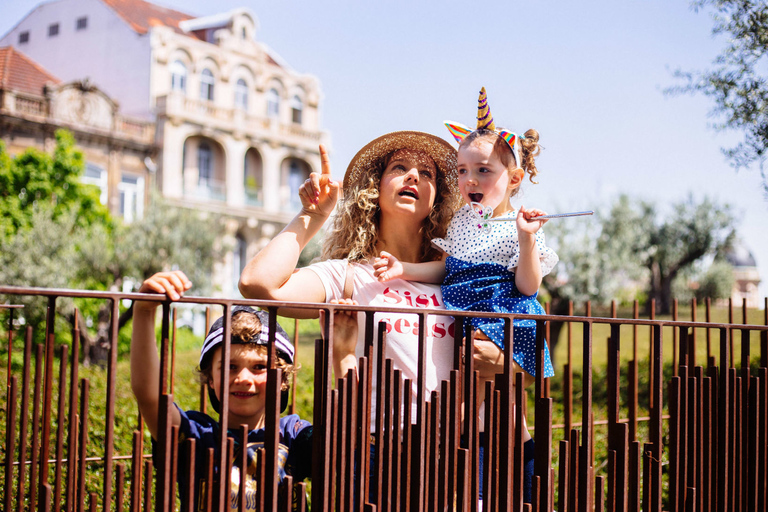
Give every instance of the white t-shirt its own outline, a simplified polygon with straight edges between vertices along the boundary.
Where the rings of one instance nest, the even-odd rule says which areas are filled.
[[[374,276],[372,264],[354,263],[354,289],[352,298],[361,305],[380,307],[408,307],[430,309],[444,309],[440,286],[397,279],[384,283],[379,282]],[[412,384],[413,408],[412,413],[415,422],[417,387],[418,361],[418,317],[410,314],[382,312],[374,314],[374,325],[376,330],[380,320],[387,321],[387,349],[385,357],[392,359],[394,368],[401,370],[403,379],[411,379]],[[427,399],[432,390],[439,390],[441,380],[448,380],[453,366],[454,342],[454,320],[452,316],[430,315],[427,320],[426,339],[426,369],[425,378]],[[325,288],[327,301],[343,298],[343,290],[346,277],[347,260],[326,260],[307,267],[319,276]],[[364,356],[365,315],[361,312],[358,316],[358,340],[355,354],[358,358]],[[376,403],[375,388],[372,397],[372,405]],[[373,379],[374,385],[376,376],[374,371]],[[372,414],[376,413],[373,406]]]

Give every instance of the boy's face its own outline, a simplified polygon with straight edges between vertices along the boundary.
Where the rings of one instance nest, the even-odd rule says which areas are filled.
[[[265,347],[251,344],[232,344],[230,348],[229,381],[229,411],[228,420],[230,427],[235,427],[241,424],[248,424],[250,429],[264,427],[268,359]],[[217,348],[213,354],[211,372],[212,385],[218,400],[222,402],[220,383],[222,368],[222,348]]]

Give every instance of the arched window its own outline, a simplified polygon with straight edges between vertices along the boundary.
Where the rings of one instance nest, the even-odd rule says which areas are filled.
[[[198,180],[199,185],[204,186],[210,185],[210,181],[212,176],[213,156],[211,148],[206,142],[201,142],[198,147]]]
[[[299,96],[295,95],[292,99],[291,103],[292,115],[292,123],[301,125],[302,121],[303,103]]]
[[[201,87],[200,91],[201,95],[201,99],[211,101],[213,101],[214,97],[214,90],[215,80],[213,74],[210,70],[206,68],[202,71],[201,76]]]
[[[244,79],[241,78],[237,80],[235,88],[235,107],[246,112],[248,108],[248,85]]]
[[[267,116],[271,118],[275,118],[279,117],[279,107],[280,99],[279,94],[277,90],[273,88],[268,91],[266,96],[267,102]]]
[[[289,163],[288,183],[290,192],[290,208],[293,210],[297,210],[301,208],[301,201],[298,192],[299,188],[302,184],[308,175],[308,174],[304,169],[301,162],[293,158]]]
[[[235,238],[235,245],[232,252],[232,275],[234,286],[234,290],[238,290],[238,284],[240,276],[243,271],[248,260],[247,257],[247,243],[244,237],[238,233]]]
[[[171,87],[172,91],[186,92],[187,70],[183,62],[179,60],[175,60],[170,66],[171,76]]]

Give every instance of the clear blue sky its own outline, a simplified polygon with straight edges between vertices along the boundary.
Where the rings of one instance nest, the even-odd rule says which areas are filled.
[[[358,1],[258,2],[251,0],[162,0],[157,3],[195,15],[207,15],[245,6],[255,13],[261,25],[256,38],[266,43],[297,71],[317,75],[323,90],[321,126],[331,134],[334,175],[341,177],[352,155],[370,139],[389,131],[413,128],[451,138],[441,124],[445,118],[469,124],[474,120],[477,91],[485,85],[495,120],[515,131],[537,128],[545,150],[539,161],[539,184],[525,187],[522,202],[551,212],[605,208],[619,192],[667,205],[692,195],[701,200],[705,195],[731,205],[739,220],[739,232],[757,260],[763,278],[762,295],[768,295],[768,209],[757,170],[733,171],[719,149],[737,143],[740,134],[712,131],[709,99],[702,97],[666,97],[661,90],[675,83],[671,71],[707,68],[723,43],[711,36],[712,23],[707,13],[694,13],[685,1],[651,0],[608,0],[577,2],[484,2],[486,9],[480,9],[477,2]],[[35,0],[0,0],[0,35],[40,2]]]

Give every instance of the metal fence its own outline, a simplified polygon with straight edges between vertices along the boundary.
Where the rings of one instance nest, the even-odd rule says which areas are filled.
[[[481,383],[473,367],[469,314],[455,313],[454,363],[449,378],[430,392],[426,382],[426,318],[446,311],[395,307],[388,311],[412,314],[420,345],[415,398],[409,391],[413,384],[386,358],[386,324],[374,324],[374,308],[357,306],[365,315],[365,351],[357,371],[332,381],[333,322],[325,322],[322,338],[315,341],[312,483],[294,482],[289,475],[278,485],[278,455],[281,370],[274,368],[274,339],[270,340],[266,438],[256,460],[256,500],[245,500],[246,471],[239,471],[241,482],[231,482],[233,473],[216,468],[246,467],[245,450],[235,451],[235,436],[242,447],[247,443],[247,429],[227,424],[227,414],[221,416],[222,435],[205,459],[202,503],[188,502],[188,509],[282,511],[311,509],[318,511],[497,511],[687,510],[717,511],[766,510],[768,443],[768,327],[744,322],[721,323],[671,320],[638,319],[612,318],[585,316],[504,316],[506,342],[504,372],[491,382]],[[173,397],[172,306],[162,303],[160,436],[152,458],[139,428],[132,433],[132,454],[114,454],[118,316],[121,299],[163,300],[158,295],[0,287],[0,293],[12,298],[34,295],[48,298],[45,343],[34,344],[31,329],[26,332],[21,376],[11,369],[14,306],[4,306],[9,315],[7,386],[2,464],[3,510],[43,510],[166,511],[178,509],[177,488],[195,486],[194,469],[180,475],[179,460],[194,468],[194,440],[179,441],[177,429],[169,423]],[[76,325],[71,346],[56,343],[56,303],[64,297],[108,300],[112,315],[103,422],[89,425],[90,381],[79,376],[80,344]],[[530,408],[521,373],[513,372],[511,351],[512,318],[531,318],[537,321],[537,375]],[[552,396],[552,379],[541,378],[545,337],[552,322],[566,322],[568,354],[559,397]],[[523,503],[522,415],[534,426],[535,454],[532,503]],[[271,324],[283,302],[185,298],[179,302],[221,306],[225,313],[225,340],[229,340],[231,307],[236,304],[256,305],[270,312]],[[348,306],[290,303],[291,308],[319,311],[328,318]],[[638,329],[648,330],[648,368],[638,362]],[[480,468],[480,404],[477,397],[483,386],[486,398],[483,412],[485,457]],[[94,469],[85,449],[93,439],[103,440],[103,452]],[[594,367],[593,354],[596,343],[606,343],[607,368]],[[227,411],[228,365],[222,365],[222,410]],[[563,408],[563,424],[555,424],[556,400]],[[573,422],[575,400],[581,403],[580,421]],[[706,338],[706,356],[697,358],[703,334]],[[604,388],[595,394],[595,377],[604,378]],[[485,474],[482,501],[478,501],[481,471]],[[580,354],[581,379],[573,379]],[[225,360],[229,354],[229,341],[223,347]]]

